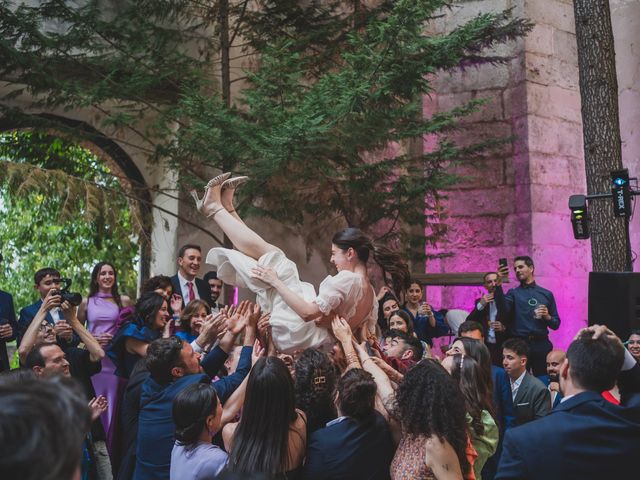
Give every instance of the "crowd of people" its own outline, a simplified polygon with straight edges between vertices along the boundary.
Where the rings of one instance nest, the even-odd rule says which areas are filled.
[[[640,333],[634,330],[626,346],[606,326],[593,326],[580,330],[566,352],[552,347],[547,330],[561,327],[553,294],[535,283],[533,259],[519,256],[512,263],[519,285],[504,293],[502,283],[509,273],[504,265],[484,276],[486,293],[470,306],[467,320],[453,329],[443,313],[424,300],[424,287],[410,276],[399,255],[372,242],[357,229],[344,229],[333,236],[331,259],[339,273],[324,280],[317,291],[299,279],[296,265],[244,225],[233,209],[233,190],[243,181],[222,176],[211,181],[198,208],[223,228],[238,250],[212,249],[206,260],[217,268],[199,279],[203,255],[199,245],[185,245],[178,251],[176,275],[152,277],[145,282],[136,301],[119,293],[117,273],[112,264],[102,261],[93,268],[88,296],[79,301],[60,291],[61,272],[47,267],[35,273],[34,282],[41,299],[15,313],[10,295],[0,291],[0,406],[0,470],[6,479],[210,479],[214,478],[323,479],[516,479],[621,478],[630,475],[634,452],[640,451]],[[256,297],[234,305],[222,305],[223,281],[249,289]],[[375,292],[368,278],[369,254],[389,277],[388,285]],[[21,368],[10,371],[5,342],[16,337]],[[455,336],[443,352],[434,351],[434,338]]]

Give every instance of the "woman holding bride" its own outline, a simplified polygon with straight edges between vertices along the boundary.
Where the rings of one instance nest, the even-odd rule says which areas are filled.
[[[354,332],[364,325],[373,333],[377,319],[378,304],[375,292],[368,278],[367,265],[370,256],[383,269],[383,275],[390,274],[394,285],[399,290],[407,289],[410,276],[407,266],[398,254],[384,246],[375,244],[357,228],[348,228],[338,231],[332,239],[331,260],[338,272],[336,276],[329,276],[321,283],[317,295],[312,284],[301,281],[295,264],[278,248],[268,243],[246,225],[235,212],[233,201],[235,188],[246,181],[247,177],[229,178],[230,174],[226,173],[212,179],[207,185],[204,197],[200,199],[192,192],[199,210],[209,218],[213,219],[232,242],[236,249],[212,248],[207,256],[207,263],[217,266],[217,276],[226,283],[249,289],[256,294],[258,303],[263,311],[272,313],[270,321],[274,343],[281,352],[289,353],[299,349],[321,347],[332,343],[332,339],[326,327],[330,327],[330,321],[336,314],[346,319]]]

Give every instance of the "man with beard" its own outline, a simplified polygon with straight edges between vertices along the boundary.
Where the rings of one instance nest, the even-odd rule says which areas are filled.
[[[494,295],[499,314],[503,322],[507,325],[509,336],[523,339],[527,343],[529,350],[528,364],[534,376],[540,376],[546,374],[546,357],[553,347],[548,337],[548,329],[556,330],[560,327],[560,322],[553,293],[537,284],[534,277],[534,262],[529,256],[519,256],[514,259],[514,270],[520,285],[504,294],[502,287],[503,278],[508,276],[508,267],[500,267]]]
[[[553,409],[561,402],[563,397],[560,391],[559,384],[559,378],[560,368],[566,357],[566,355],[564,351],[560,349],[553,349],[547,356],[546,362],[547,368],[547,374],[538,378],[547,386],[551,396],[551,405]]]

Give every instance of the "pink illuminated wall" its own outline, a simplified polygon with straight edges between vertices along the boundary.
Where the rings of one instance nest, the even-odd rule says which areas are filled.
[[[556,15],[550,15],[530,4],[525,4],[523,15],[535,23],[534,31],[523,41],[515,42],[503,51],[514,58],[503,65],[482,66],[440,75],[434,81],[435,94],[424,99],[424,116],[448,110],[478,97],[487,100],[484,109],[465,121],[455,140],[464,144],[491,137],[516,137],[513,141],[472,165],[461,165],[458,170],[466,179],[449,192],[443,205],[449,230],[446,238],[435,247],[427,246],[427,254],[446,256],[426,261],[426,271],[430,273],[486,271],[495,270],[499,258],[507,257],[511,265],[516,255],[530,255],[535,261],[537,282],[554,293],[562,323],[559,330],[551,333],[551,340],[559,347],[566,347],[578,329],[587,324],[588,273],[591,267],[590,243],[573,239],[567,201],[571,194],[585,193],[586,185],[583,159],[579,88],[572,4],[554,1]],[[474,301],[482,292],[481,287],[428,287],[427,296],[437,307],[471,309]],[[441,27],[445,30],[453,28],[466,17],[463,3],[458,9],[444,15]],[[434,138],[424,138],[424,150],[433,149]],[[493,4],[488,2],[476,2],[479,9],[484,3],[488,12]]]

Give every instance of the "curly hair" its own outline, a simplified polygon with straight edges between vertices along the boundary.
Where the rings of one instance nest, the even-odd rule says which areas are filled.
[[[436,436],[442,441],[447,441],[455,451],[462,471],[465,476],[470,470],[470,465],[466,455],[466,448],[468,440],[468,428],[466,420],[465,400],[459,387],[449,374],[436,360],[426,359],[421,361],[408,371],[396,390],[393,414],[399,421],[404,435],[409,434],[427,437]]]
[[[312,348],[308,348],[302,352],[295,363],[295,384],[294,384],[296,407],[305,412],[307,416],[307,429],[310,433],[324,426],[329,421],[337,417],[333,400],[337,376],[334,364],[326,354]]]

